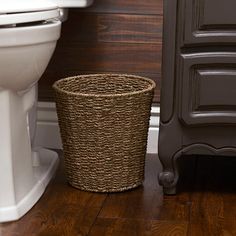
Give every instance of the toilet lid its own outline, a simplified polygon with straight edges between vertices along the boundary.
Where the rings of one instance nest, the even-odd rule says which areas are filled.
[[[31,12],[40,11],[52,10],[58,8],[58,7],[56,4],[49,0],[0,0],[0,14],[15,13]]]
[[[6,1],[4,0],[0,0],[0,25],[8,25],[34,22],[43,21],[51,19],[58,18],[60,14],[60,13],[57,6],[53,3],[49,1],[45,0],[10,0]]]

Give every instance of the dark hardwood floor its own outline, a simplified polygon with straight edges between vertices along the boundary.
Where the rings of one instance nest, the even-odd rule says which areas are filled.
[[[178,186],[178,194],[175,196],[163,196],[162,189],[158,184],[157,179],[157,175],[161,167],[156,155],[148,155],[146,165],[146,178],[143,186],[133,190],[122,193],[112,194],[103,194],[86,192],[75,189],[67,185],[63,171],[63,164],[60,166],[55,179],[51,182],[44,195],[31,211],[20,220],[12,223],[5,223],[0,225],[0,236],[71,236],[86,235],[101,236],[106,235],[117,236],[152,235],[199,236],[203,235],[210,236],[224,235],[227,236],[236,235],[236,159],[218,157],[214,158],[196,157],[183,157],[180,162],[181,176]]]

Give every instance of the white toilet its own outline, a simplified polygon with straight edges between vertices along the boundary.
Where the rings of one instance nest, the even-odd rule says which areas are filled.
[[[0,0],[0,222],[16,220],[29,211],[42,195],[47,185],[54,174],[58,163],[58,157],[55,152],[42,148],[33,147],[33,141],[35,133],[36,119],[37,83],[46,68],[53,53],[57,42],[60,36],[61,24],[63,17],[63,8],[74,7],[85,7],[91,4],[93,0],[39,0],[35,1],[31,0]]]

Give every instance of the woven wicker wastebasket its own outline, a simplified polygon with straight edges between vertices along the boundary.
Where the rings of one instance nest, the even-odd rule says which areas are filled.
[[[54,83],[53,87],[55,92],[56,104],[62,141],[63,146],[67,179],[70,184],[75,187],[84,190],[98,192],[117,192],[127,190],[138,186],[142,184],[144,177],[144,169],[150,112],[155,84],[152,80],[138,76],[128,75],[106,74],[90,75],[79,76],[62,79]]]

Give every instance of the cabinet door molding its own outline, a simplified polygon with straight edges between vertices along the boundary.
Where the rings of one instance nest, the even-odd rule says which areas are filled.
[[[182,65],[183,65],[182,70],[181,104],[180,117],[187,125],[212,124],[230,124],[236,123],[236,90],[235,86],[236,82],[236,53],[231,52],[206,53],[184,54],[181,55]]]
[[[236,6],[236,0],[186,0],[181,2],[182,3],[183,13],[184,20],[182,21],[184,25],[183,27],[183,40],[182,44],[185,45],[192,44],[225,43],[234,43],[236,40],[236,16],[235,12]]]

